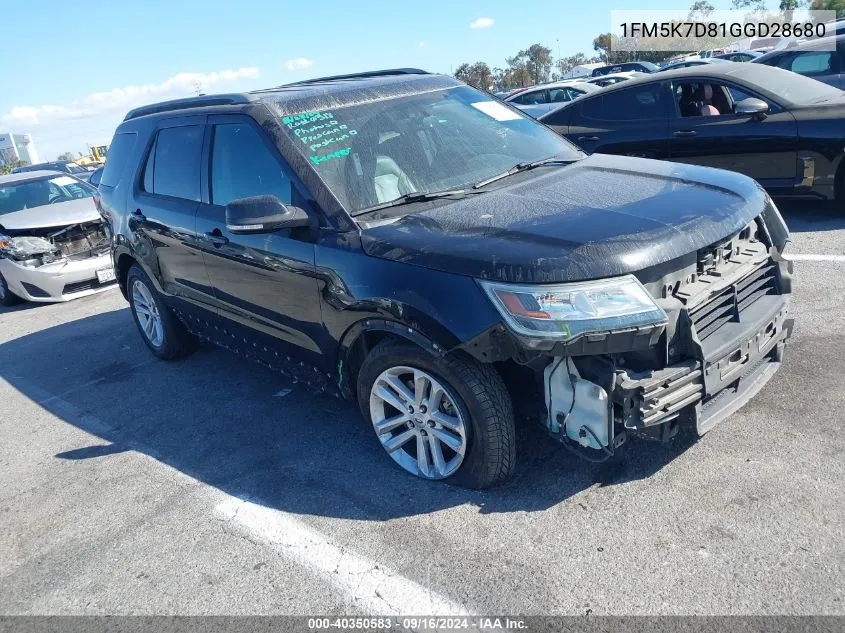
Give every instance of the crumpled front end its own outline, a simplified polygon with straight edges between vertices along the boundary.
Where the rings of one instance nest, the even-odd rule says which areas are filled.
[[[36,302],[55,302],[66,301],[105,290],[116,284],[110,254],[110,244],[102,222],[97,220],[63,227],[40,229],[21,229],[4,232],[5,247],[0,253],[0,270],[11,292],[24,300]]]
[[[738,232],[689,255],[635,274],[667,317],[664,325],[620,330],[561,343],[531,341],[509,336],[516,344],[509,350],[517,366],[529,367],[542,382],[543,406],[542,418],[550,433],[586,457],[608,458],[633,431],[668,441],[683,423],[703,434],[735,412],[760,390],[780,366],[793,325],[787,314],[791,291],[792,263],[781,256],[789,234],[776,208],[770,201],[765,212]],[[501,332],[483,340],[500,353],[508,347]]]

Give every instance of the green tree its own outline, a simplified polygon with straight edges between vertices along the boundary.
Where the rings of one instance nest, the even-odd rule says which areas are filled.
[[[455,71],[454,76],[458,79],[476,88],[488,91],[493,87],[493,74],[488,65],[484,62],[476,62],[472,64],[466,63],[461,64]]]
[[[550,78],[550,73],[553,61],[550,48],[543,46],[536,42],[525,51],[526,66],[534,84],[548,82]]]
[[[4,156],[0,153],[0,175],[5,175],[11,173],[12,169],[23,166],[29,165],[29,162],[17,159],[13,159],[9,156]]]
[[[706,0],[696,0],[690,8],[688,18],[692,20],[696,18],[706,17],[713,13],[715,8],[711,3]]]
[[[570,72],[576,67],[584,64],[600,62],[603,61],[598,57],[592,57],[588,58],[584,53],[580,52],[575,54],[558,60],[555,64],[554,80],[567,78]]]
[[[508,66],[507,70],[509,81],[513,87],[522,87],[532,85],[536,83],[533,79],[531,73],[528,68],[528,64],[527,51],[522,50],[513,57],[505,59]]]
[[[732,8],[737,10],[742,9],[750,9],[753,11],[757,11],[762,12],[766,11],[766,0],[732,0]]]
[[[809,5],[809,10],[832,10],[836,12],[836,17],[838,18],[845,17],[845,0],[812,0]]]

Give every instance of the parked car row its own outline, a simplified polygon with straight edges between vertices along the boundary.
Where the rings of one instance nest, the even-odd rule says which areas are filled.
[[[845,123],[845,93],[839,89],[791,72],[762,64],[709,64],[653,74],[602,89],[540,117],[541,121],[586,151],[661,159],[728,169],[754,178],[773,195],[808,195],[826,199],[842,198],[845,187]]]
[[[779,67],[823,82],[840,89],[845,89],[845,38],[845,34],[836,37],[804,42],[782,50],[775,50],[757,58],[751,61],[756,63]]]

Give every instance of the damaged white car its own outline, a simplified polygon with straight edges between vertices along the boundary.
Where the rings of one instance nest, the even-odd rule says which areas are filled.
[[[97,189],[73,177],[53,171],[37,171],[0,176],[0,304],[9,306],[22,300],[37,302],[60,302],[99,292],[115,285],[115,277],[109,252],[110,244],[94,200]]]

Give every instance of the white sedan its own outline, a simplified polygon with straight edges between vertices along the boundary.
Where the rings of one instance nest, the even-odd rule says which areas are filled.
[[[600,87],[586,82],[568,80],[521,89],[511,92],[504,100],[534,117],[538,117],[580,97],[590,92],[600,89]]]
[[[59,302],[99,292],[115,285],[115,277],[111,261],[109,240],[94,200],[96,189],[72,176],[52,171],[33,171],[0,177],[0,305],[11,305],[22,300],[37,302]]]

